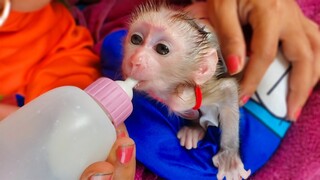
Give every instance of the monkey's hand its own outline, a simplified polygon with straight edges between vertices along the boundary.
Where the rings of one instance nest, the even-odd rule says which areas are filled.
[[[222,150],[212,158],[213,162],[213,163],[218,169],[217,180],[222,180],[225,176],[227,180],[237,180],[246,179],[250,176],[251,172],[251,170],[246,171],[242,162],[237,152],[232,150]]]
[[[187,149],[197,148],[197,143],[203,138],[205,134],[205,130],[197,123],[196,123],[191,126],[185,126],[179,130],[177,136],[180,140],[181,147],[182,146],[183,146]]]

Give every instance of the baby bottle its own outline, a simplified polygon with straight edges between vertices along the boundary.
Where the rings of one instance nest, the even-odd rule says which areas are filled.
[[[116,138],[116,132],[115,127],[125,120],[129,116],[132,111],[132,90],[137,82],[131,79],[123,81],[113,81],[107,78],[101,78],[88,86],[85,90],[72,86],[65,86],[54,89],[40,96],[24,106],[0,122],[0,179],[13,180],[51,180],[55,179],[68,180],[74,180],[79,179],[85,168],[91,164],[98,161],[102,161],[106,159]]]

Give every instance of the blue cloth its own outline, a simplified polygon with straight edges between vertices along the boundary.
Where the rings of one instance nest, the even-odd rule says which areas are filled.
[[[153,172],[165,179],[216,179],[217,169],[212,162],[212,157],[217,153],[219,148],[220,130],[216,127],[209,127],[204,139],[199,142],[197,149],[188,150],[181,146],[176,135],[179,130],[187,121],[181,118],[175,116],[169,115],[168,110],[160,103],[147,97],[142,93],[134,92],[133,103],[134,110],[130,116],[125,122],[130,136],[136,143],[136,153],[137,159]],[[253,174],[266,163],[278,147],[285,133],[290,126],[290,123],[274,117],[269,113],[260,105],[250,100],[245,107],[240,109],[241,116],[240,123],[240,152],[246,170],[250,168]],[[103,75],[113,79],[121,79],[122,45],[122,41],[126,34],[127,30],[118,30],[105,37],[101,51],[101,55],[103,70]],[[261,112],[264,115],[260,116]]]

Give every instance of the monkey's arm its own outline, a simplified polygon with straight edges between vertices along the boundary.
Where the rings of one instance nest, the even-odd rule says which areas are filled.
[[[195,121],[188,126],[185,126],[180,129],[177,135],[178,139],[180,139],[180,144],[188,149],[197,148],[198,143],[204,136],[208,126],[218,126],[218,109],[216,105],[210,105],[206,106],[202,106],[200,109],[201,113],[201,117],[199,117],[200,113],[196,115],[197,110],[193,110],[187,111],[183,113],[179,113],[180,116]],[[189,118],[191,117],[197,117],[195,118]]]
[[[199,121],[200,114],[198,110],[195,110],[191,109],[186,111],[180,112],[176,112],[177,115],[185,119],[190,120],[190,124],[181,128],[177,134],[177,137],[180,141],[180,145],[185,147],[187,149],[197,148],[197,145],[200,140],[203,139],[203,138],[205,134],[205,129],[200,126]]]
[[[238,106],[237,106],[233,104],[229,104],[229,106],[227,102],[227,104],[220,106],[219,111],[220,116],[219,118],[221,131],[222,131],[221,135],[221,139],[220,148],[224,150],[228,150],[238,152],[239,148],[239,113]]]
[[[200,140],[202,140],[205,134],[205,129],[203,129],[198,122],[192,122],[187,126],[182,127],[179,131],[177,135],[177,136],[180,141],[180,145],[185,147],[187,149],[197,148],[197,145]]]

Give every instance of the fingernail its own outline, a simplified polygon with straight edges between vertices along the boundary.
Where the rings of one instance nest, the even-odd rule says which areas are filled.
[[[301,108],[297,109],[297,110],[294,117],[295,117],[295,121],[296,120],[300,117],[302,110],[302,108]]]
[[[309,97],[312,95],[313,91],[313,89],[310,89],[309,93]]]
[[[119,138],[121,138],[126,137],[126,133],[122,130],[116,130],[117,136]]]
[[[228,72],[231,74],[233,74],[237,72],[239,67],[239,57],[235,55],[231,55],[227,57],[226,65],[228,69]]]
[[[95,174],[90,177],[90,180],[111,180],[113,175],[111,172],[111,174],[97,173],[99,174]]]
[[[116,154],[117,152],[117,157],[120,162],[120,163],[125,164],[126,164],[131,160],[134,148],[134,145],[126,145],[118,147],[117,151]]]
[[[240,100],[240,106],[242,106],[246,104],[250,98],[250,96],[245,96],[247,95],[243,96],[242,97]]]

